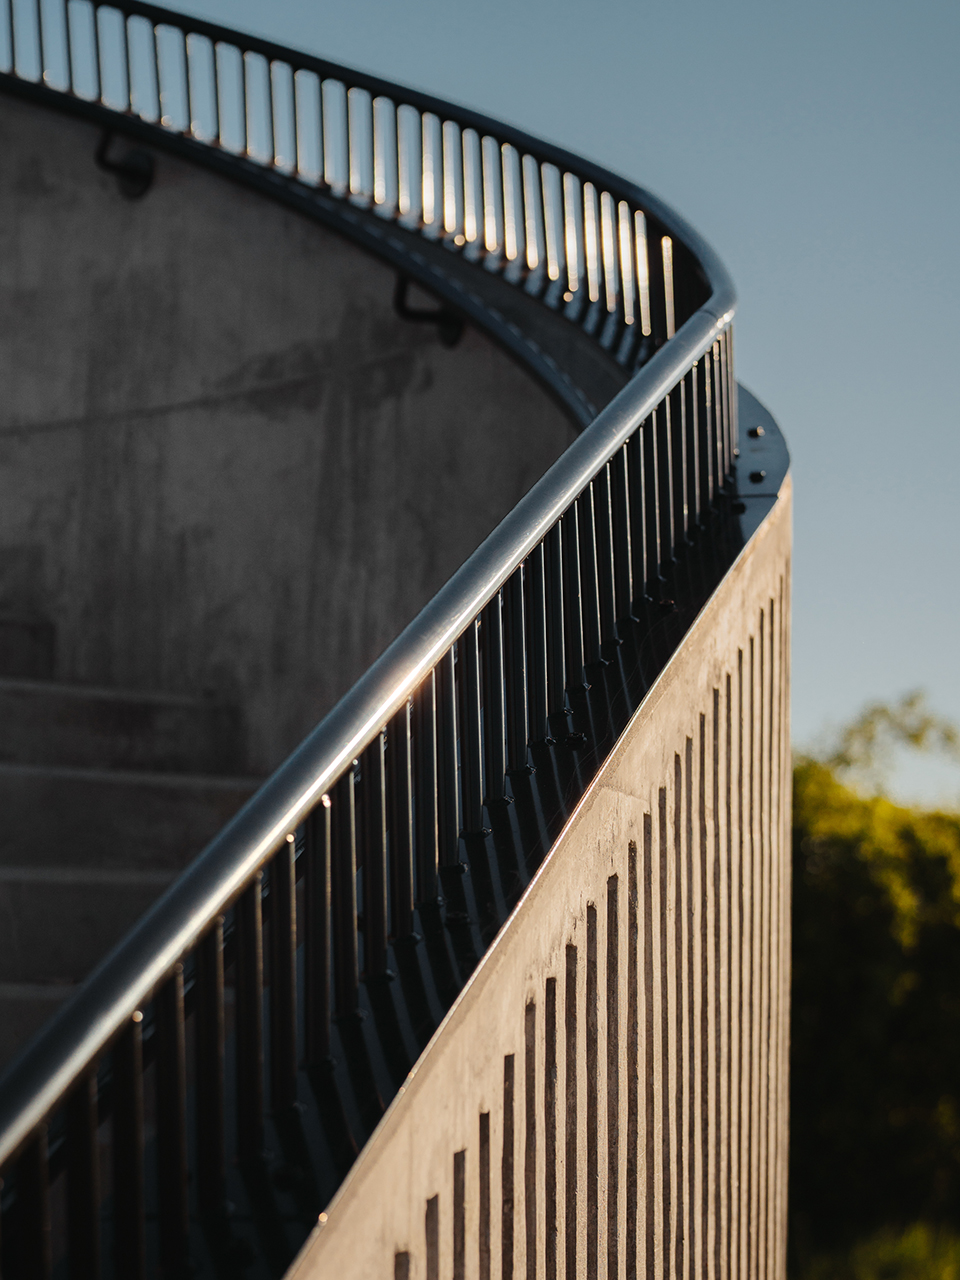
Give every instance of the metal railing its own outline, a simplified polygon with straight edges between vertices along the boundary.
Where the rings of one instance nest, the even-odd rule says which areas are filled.
[[[495,121],[396,84],[136,0],[103,4],[82,0],[4,0],[0,16],[0,69],[10,90],[64,105],[105,125],[190,154],[203,153],[204,162],[291,199],[318,217],[332,213],[341,228],[428,281],[471,317],[491,326],[551,387],[584,426],[602,405],[529,333],[529,327],[490,314],[483,278],[494,275],[587,337],[607,365],[620,371],[617,387],[711,297],[725,312],[733,299],[724,268],[692,229],[656,198],[597,166]],[[458,260],[475,266],[469,286],[453,264]],[[139,171],[130,173],[132,194],[145,179]]]
[[[341,1171],[404,1075],[382,1087],[368,1036],[356,1020],[377,981],[386,983],[443,908],[448,926],[464,868],[489,878],[488,928],[465,960],[447,940],[442,963],[455,971],[447,992],[418,960],[414,985],[442,1013],[518,897],[502,869],[503,839],[522,849],[519,881],[529,874],[641,693],[632,674],[640,649],[668,618],[674,643],[728,558],[737,436],[730,326],[734,297],[726,272],[698,237],[653,198],[602,170],[472,113],[344,68],[140,3],[14,6],[7,0],[7,71],[0,86],[188,154],[329,219],[338,205],[347,228],[377,223],[409,235],[382,250],[420,272],[412,237],[448,255],[463,312],[520,354],[585,423],[594,416],[590,396],[490,305],[473,305],[470,281],[494,276],[567,324],[577,343],[598,348],[633,377],[415,620],[122,943],[0,1081],[0,1165],[10,1274],[51,1275],[53,1218],[62,1221],[71,1274],[144,1275],[148,1246],[168,1275],[186,1268],[196,1219],[204,1221],[212,1254],[227,1248],[228,1184],[235,1163],[254,1188],[269,1136],[289,1119],[283,1149],[305,1139],[297,1116],[305,1070],[329,1121],[326,1133]],[[275,1272],[300,1243],[283,1224],[271,1226]],[[343,1058],[372,1084],[335,1084],[331,1060]],[[558,801],[550,812],[542,780],[551,775]],[[412,997],[388,997],[387,1022]],[[111,1156],[102,1179],[100,1147],[109,1137]],[[697,547],[716,563],[700,570]]]

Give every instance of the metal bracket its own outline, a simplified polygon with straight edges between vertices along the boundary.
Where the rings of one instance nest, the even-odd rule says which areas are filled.
[[[442,345],[452,348],[458,344],[464,329],[464,320],[444,306],[430,310],[411,307],[407,301],[407,292],[410,282],[409,278],[402,272],[397,274],[397,281],[393,299],[395,312],[402,318],[414,322],[436,324]]]
[[[143,196],[152,184],[155,168],[154,156],[149,152],[140,148],[131,149],[119,160],[110,160],[108,153],[113,136],[112,130],[105,130],[95,155],[96,164],[103,170],[113,174],[116,178],[120,192],[128,199],[135,199]]]

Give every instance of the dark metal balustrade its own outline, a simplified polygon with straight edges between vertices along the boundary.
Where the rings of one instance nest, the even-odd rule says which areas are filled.
[[[736,403],[730,331],[734,294],[722,266],[693,232],[649,195],[598,168],[477,115],[359,73],[144,4],[7,6],[7,67],[0,88],[86,117],[112,131],[99,154],[133,196],[149,186],[151,154],[130,152],[124,135],[187,155],[335,226],[434,291],[447,316],[479,324],[527,364],[585,428],[573,445],[100,968],[0,1081],[3,1269],[7,1277],[114,1275],[178,1274],[280,1275],[493,937],[659,670],[742,544],[735,499]]]

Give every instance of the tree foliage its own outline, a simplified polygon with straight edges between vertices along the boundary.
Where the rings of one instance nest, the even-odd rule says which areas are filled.
[[[905,1259],[926,1240],[949,1252],[950,1231],[960,1228],[960,814],[906,807],[865,789],[861,780],[877,767],[881,745],[890,741],[957,751],[957,731],[929,713],[917,694],[892,707],[874,706],[843,732],[835,750],[821,758],[799,757],[794,772],[793,850],[794,868],[791,1162],[791,1249],[795,1274],[868,1277],[869,1241],[900,1240]],[[875,1271],[876,1275],[960,1275],[938,1265],[933,1271],[899,1266]],[[846,1250],[844,1270],[825,1271],[814,1266],[815,1257]],[[862,1266],[851,1271],[857,1240]]]

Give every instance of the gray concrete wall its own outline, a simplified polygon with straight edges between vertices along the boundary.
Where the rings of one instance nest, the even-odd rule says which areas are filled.
[[[441,347],[433,327],[401,322],[392,311],[393,272],[353,245],[255,193],[159,152],[154,186],[142,200],[128,201],[93,161],[100,133],[87,124],[13,100],[0,101],[0,617],[49,619],[56,628],[56,677],[72,681],[188,693],[209,690],[242,703],[248,719],[251,769],[272,767],[354,681],[572,439],[572,429],[542,390],[483,334],[469,330],[454,351]]]

